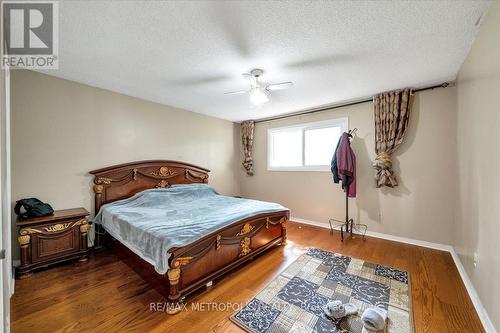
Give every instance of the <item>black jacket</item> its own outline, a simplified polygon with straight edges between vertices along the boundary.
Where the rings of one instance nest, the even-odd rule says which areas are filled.
[[[342,136],[340,137],[331,160],[331,171],[333,175],[334,184],[335,183],[339,183],[340,179],[339,180],[338,174],[337,159],[336,154],[341,142],[342,138]]]

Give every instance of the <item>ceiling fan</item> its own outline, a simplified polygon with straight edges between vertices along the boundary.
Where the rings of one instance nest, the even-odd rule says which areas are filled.
[[[287,89],[293,85],[291,81],[272,84],[266,84],[259,81],[259,78],[263,75],[264,71],[261,69],[254,69],[247,73],[243,73],[242,76],[247,79],[250,84],[250,89],[230,92],[225,93],[226,95],[233,94],[239,94],[248,93],[250,98],[251,103],[255,105],[261,105],[269,101],[269,94],[271,91]]]

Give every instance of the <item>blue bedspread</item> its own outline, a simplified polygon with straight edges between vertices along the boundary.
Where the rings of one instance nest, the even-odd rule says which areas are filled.
[[[173,247],[184,246],[189,244],[218,229],[241,219],[263,213],[288,210],[279,204],[224,196],[220,195],[212,188],[205,184],[192,184],[188,185],[174,185],[167,189],[156,189],[146,190],[126,199],[103,205],[94,221],[102,225],[104,229],[138,255],[153,265],[158,273],[163,274],[168,270],[168,250]]]

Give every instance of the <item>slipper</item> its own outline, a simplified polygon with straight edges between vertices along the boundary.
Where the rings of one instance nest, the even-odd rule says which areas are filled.
[[[342,304],[342,302],[338,300],[334,300],[327,303],[325,307],[324,306],[324,311],[327,316],[333,319],[340,319],[346,316],[352,315],[357,313],[358,309],[355,305],[350,303]]]
[[[376,307],[366,309],[362,315],[362,318],[364,326],[367,330],[376,331],[383,330],[386,324],[387,316],[387,311],[384,309]]]

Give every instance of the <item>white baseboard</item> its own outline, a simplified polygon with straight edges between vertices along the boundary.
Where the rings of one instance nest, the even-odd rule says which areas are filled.
[[[15,291],[15,273],[16,267],[20,266],[20,260],[18,259],[12,261],[12,277],[11,284],[10,297],[12,297],[14,295]]]
[[[450,252],[464,284],[472,301],[478,315],[479,316],[484,328],[487,333],[495,333],[497,332],[486,310],[482,304],[480,300],[479,296],[472,283],[457,253],[453,247]]]
[[[11,277],[10,288],[10,293],[9,297],[12,297],[14,295],[15,291],[15,275],[14,270]]]
[[[453,259],[468,293],[482,323],[484,328],[487,333],[495,333],[497,332],[486,311],[480,300],[479,296],[472,283],[459,257],[454,248],[450,245],[430,242],[392,235],[382,233],[367,231],[366,235],[372,237],[424,247],[449,252]],[[321,222],[304,219],[296,217],[290,217],[290,221],[291,221],[314,226],[329,229],[329,224]]]
[[[409,244],[430,248],[449,252],[452,250],[452,246],[443,244],[424,241],[397,236],[376,232],[371,231],[367,231],[366,235],[371,237],[383,239]],[[329,229],[329,224],[321,222],[304,219],[300,218],[292,217],[289,220],[294,221],[301,223]]]

